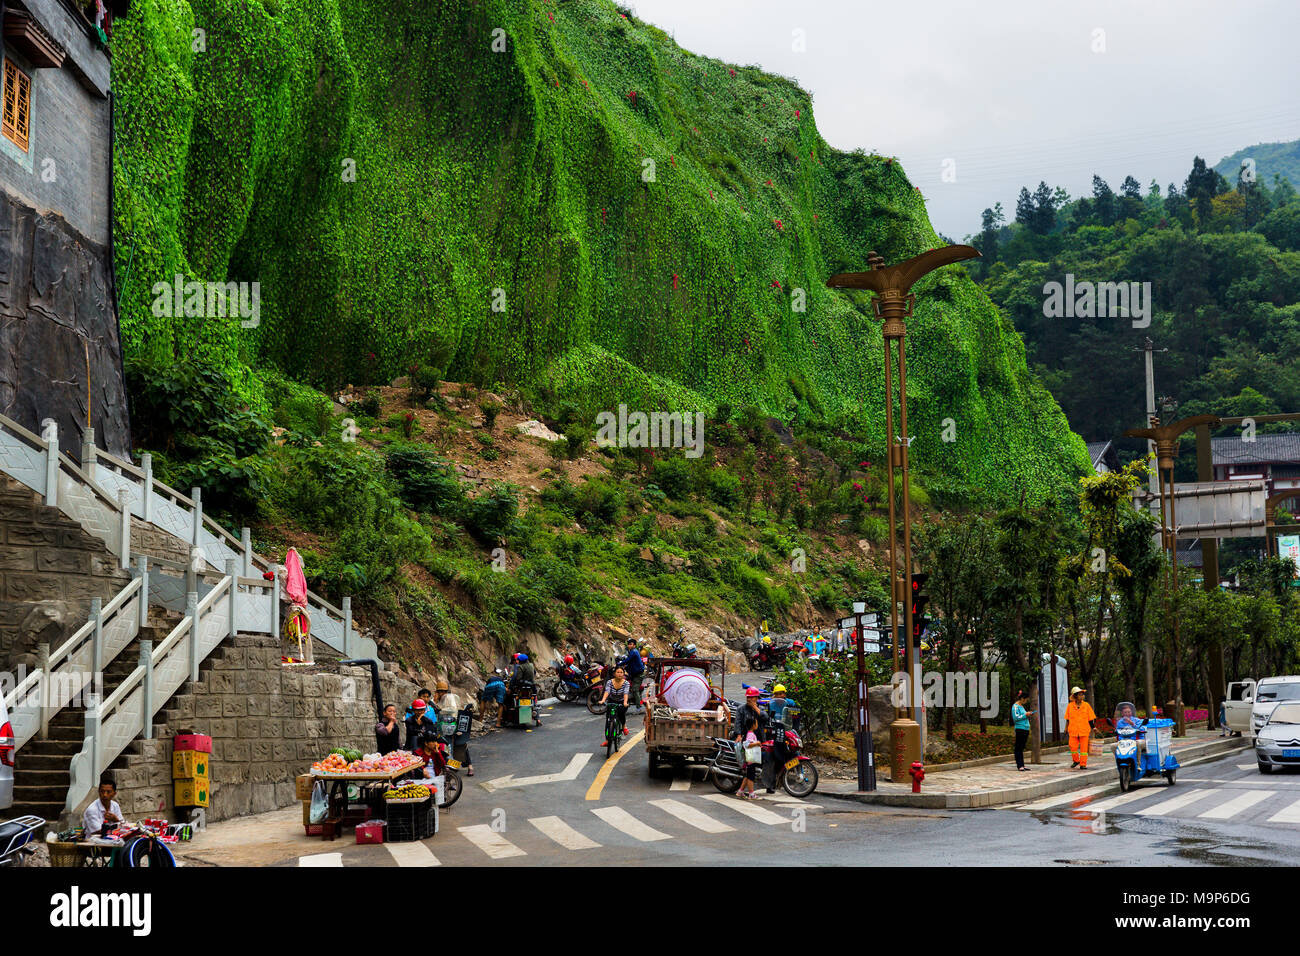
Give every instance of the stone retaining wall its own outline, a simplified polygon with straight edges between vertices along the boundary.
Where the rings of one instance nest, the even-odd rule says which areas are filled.
[[[113,771],[124,813],[133,816],[173,810],[171,775],[171,735],[188,730],[213,736],[211,803],[206,815],[209,822],[297,804],[294,779],[336,746],[349,746],[368,753],[375,749],[374,725],[376,720],[370,673],[366,668],[321,664],[308,668],[281,666],[279,641],[269,636],[239,635],[226,641],[205,663],[199,680],[171,699],[158,720],[166,720],[165,732],[153,740],[141,741],[141,753],[124,758],[125,766]],[[419,688],[381,665],[382,699],[404,708]]]
[[[131,581],[131,576],[101,542],[55,508],[46,507],[38,495],[6,475],[0,474],[0,668],[16,665],[42,641],[55,648],[88,619],[91,599],[97,597],[106,603]]]

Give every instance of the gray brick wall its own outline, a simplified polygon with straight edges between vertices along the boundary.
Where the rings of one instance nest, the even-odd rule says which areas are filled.
[[[6,476],[0,475],[0,661],[7,665],[20,662],[22,655],[32,653],[37,643],[46,642],[55,648],[88,619],[91,598],[98,597],[105,603],[130,581],[130,574],[119,567],[117,560],[100,541],[86,533],[78,524],[52,508],[47,508],[36,494]]]
[[[167,704],[158,719],[166,722],[159,739],[142,742],[141,752],[124,758],[125,766],[113,770],[123,811],[132,817],[158,813],[160,806],[175,817],[171,779],[171,735],[185,730],[212,735],[211,800],[206,819],[213,821],[297,804],[294,779],[336,746],[350,746],[368,753],[375,749],[375,715],[368,671],[323,663],[309,668],[287,668],[281,665],[279,640],[269,636],[239,635],[224,642],[205,665],[199,681],[189,684]],[[381,671],[382,699],[402,705],[413,699],[418,687],[391,671]],[[351,689],[345,694],[344,676],[352,678]]]
[[[6,137],[0,135],[0,186],[42,212],[55,212],[63,216],[73,228],[99,246],[107,245],[110,237],[109,208],[110,116],[109,100],[91,95],[68,68],[34,70],[8,47],[4,54],[32,77],[29,149],[25,152]]]

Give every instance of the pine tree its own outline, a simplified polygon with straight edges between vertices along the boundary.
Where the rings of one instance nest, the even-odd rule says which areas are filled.
[[[1033,225],[1034,231],[1040,234],[1047,234],[1055,227],[1056,209],[1054,192],[1041,180],[1034,194],[1034,208]]]
[[[1094,204],[1100,224],[1104,226],[1111,226],[1115,221],[1115,199],[1114,194],[1106,181],[1094,173],[1093,182],[1093,190]]]
[[[1033,199],[1027,188],[1022,186],[1016,205],[1015,221],[1025,227],[1032,229],[1035,219],[1035,209]]]

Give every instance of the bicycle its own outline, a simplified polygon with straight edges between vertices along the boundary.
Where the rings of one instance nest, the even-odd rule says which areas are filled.
[[[617,705],[606,706],[605,715],[605,731],[606,759],[618,750],[621,744],[622,730],[618,716]]]

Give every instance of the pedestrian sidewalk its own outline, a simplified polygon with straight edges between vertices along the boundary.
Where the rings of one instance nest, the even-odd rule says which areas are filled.
[[[1017,770],[1012,756],[946,770],[940,765],[927,769],[919,794],[912,793],[910,776],[901,782],[890,782],[887,753],[877,755],[877,791],[858,792],[855,781],[824,781],[818,788],[818,794],[862,803],[932,809],[974,809],[1012,804],[1101,785],[1119,786],[1111,739],[1101,755],[1090,755],[1087,770],[1070,769],[1071,758],[1068,750],[1043,754],[1043,763],[1030,765],[1026,773]],[[1249,747],[1251,737],[1221,738],[1218,731],[1189,728],[1186,737],[1173,739],[1173,751],[1182,766]]]

